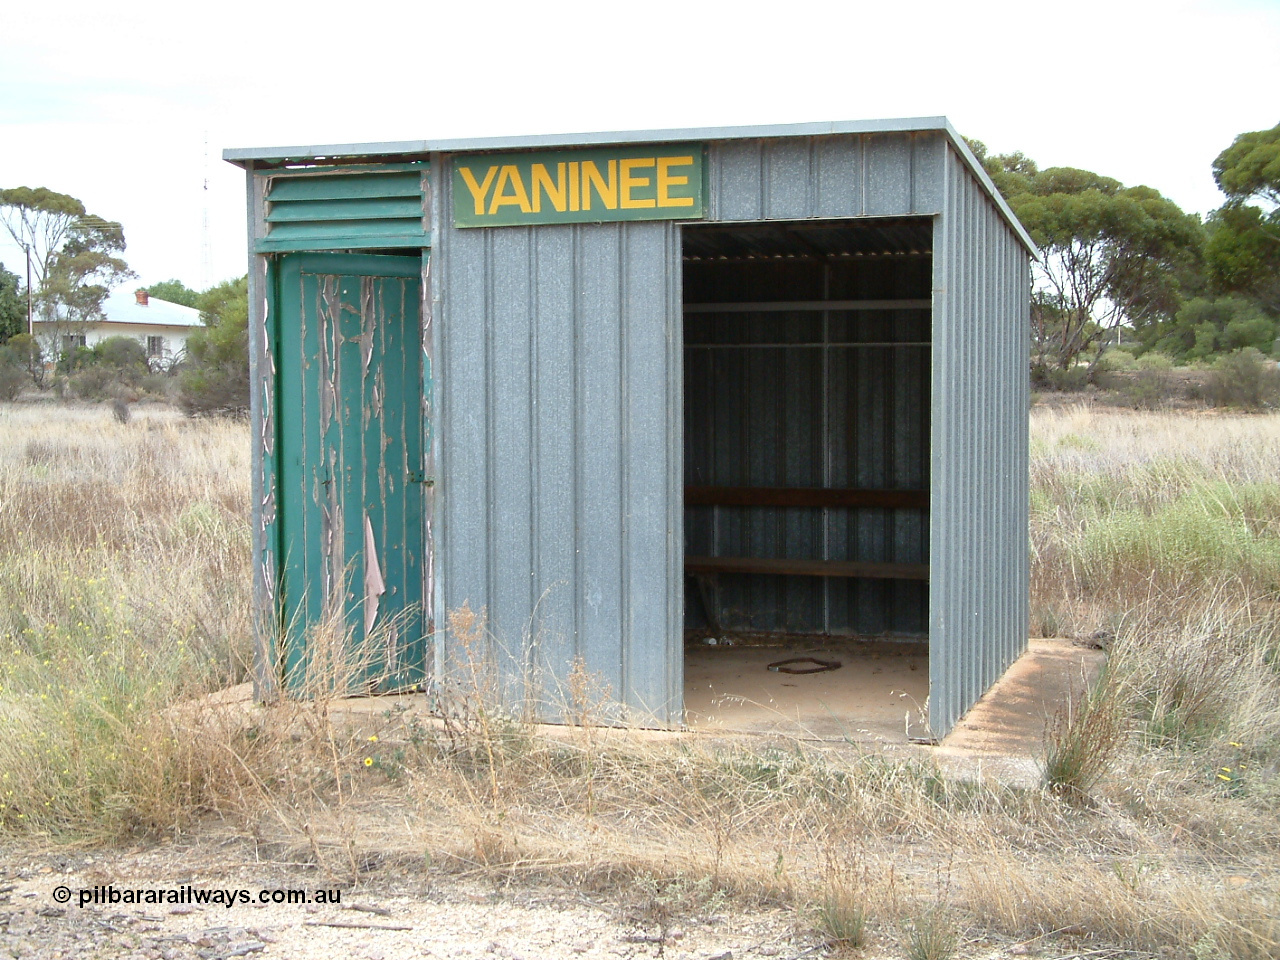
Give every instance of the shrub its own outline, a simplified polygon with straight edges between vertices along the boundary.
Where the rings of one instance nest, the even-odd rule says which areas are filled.
[[[1032,374],[1033,383],[1038,387],[1054,391],[1065,392],[1083,391],[1088,382],[1088,369],[1084,367],[1075,367],[1068,369],[1063,369],[1055,367],[1037,367]]]
[[[1144,354],[1135,360],[1134,367],[1140,371],[1155,371],[1164,372],[1172,370],[1174,363],[1170,357],[1160,352],[1153,351]]]
[[[1184,303],[1173,319],[1158,325],[1159,333],[1153,344],[1164,352],[1185,360],[1209,359],[1218,354],[1250,346],[1263,350],[1269,349],[1276,334],[1276,323],[1262,312],[1257,304],[1245,298],[1227,297],[1212,299],[1198,297]]]
[[[10,338],[4,345],[9,353],[11,359],[25,369],[33,384],[39,387],[44,387],[45,371],[43,352],[37,340],[27,333],[21,333]]]
[[[1274,364],[1267,363],[1260,351],[1252,347],[1247,347],[1221,357],[1214,363],[1207,389],[1208,400],[1216,406],[1226,406],[1256,409],[1273,405],[1280,396],[1280,376]]]
[[[0,348],[0,400],[9,401],[15,400],[28,381],[28,376],[19,363],[15,362],[4,348]]]
[[[87,400],[100,400],[106,398],[117,383],[115,371],[104,366],[92,365],[83,368],[67,377],[66,386],[69,393],[75,397]]]
[[[209,326],[194,333],[187,343],[187,360],[178,376],[179,405],[190,416],[226,415],[246,416],[249,410],[247,277],[212,288],[201,296],[202,317]]]
[[[833,942],[856,949],[867,942],[867,912],[849,888],[837,883],[827,887],[818,903],[818,928]]]
[[[124,392],[135,392],[149,372],[145,349],[137,339],[125,336],[113,336],[100,341],[91,348],[81,347],[63,355],[58,365],[60,371],[66,375],[65,389],[80,399],[98,400]]]
[[[131,337],[123,336],[112,336],[101,341],[92,348],[93,363],[113,368],[124,374],[142,376],[148,369],[147,359],[145,349],[139,341]]]
[[[172,400],[176,393],[176,378],[167,373],[159,372],[153,372],[142,378],[138,385],[139,389],[144,393],[167,400]]]
[[[1137,409],[1154,410],[1173,393],[1173,381],[1165,372],[1157,370],[1140,370],[1119,384],[1119,391],[1129,405]]]
[[[1095,369],[1097,373],[1102,374],[1114,372],[1123,372],[1133,370],[1136,365],[1135,359],[1131,353],[1126,350],[1110,348],[1101,356]]]

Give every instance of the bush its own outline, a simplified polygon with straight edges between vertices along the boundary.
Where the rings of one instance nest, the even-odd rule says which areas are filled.
[[[856,885],[841,877],[828,880],[815,906],[817,926],[832,943],[855,949],[862,947],[867,937],[867,916],[860,891]]]
[[[1099,360],[1094,370],[1100,374],[1132,371],[1136,365],[1133,355],[1126,350],[1111,348],[1104,353]]]
[[[1173,319],[1158,325],[1158,334],[1153,341],[1153,346],[1165,353],[1184,360],[1209,359],[1218,354],[1251,346],[1263,350],[1269,349],[1276,335],[1276,323],[1262,311],[1256,303],[1241,297],[1224,297],[1213,299],[1198,297],[1183,304]]]
[[[7,346],[0,348],[0,400],[9,401],[15,400],[29,380],[27,373],[19,360]]]
[[[1064,369],[1053,367],[1038,367],[1032,370],[1032,380],[1034,385],[1040,388],[1060,392],[1072,392],[1084,390],[1088,382],[1088,371],[1086,367],[1076,367],[1068,369]]]
[[[959,941],[959,933],[950,918],[942,908],[934,907],[924,913],[910,925],[906,947],[909,960],[949,960],[956,952]]]
[[[101,341],[90,348],[80,347],[64,355],[59,363],[59,370],[66,374],[66,390],[80,399],[98,400],[125,392],[135,392],[150,372],[144,347],[137,339],[125,336],[112,336]]]
[[[1137,370],[1166,372],[1172,370],[1174,365],[1173,360],[1168,356],[1160,352],[1154,351],[1145,354],[1135,360],[1134,366]]]
[[[153,372],[142,378],[138,385],[141,391],[147,394],[170,401],[174,400],[176,392],[176,386],[177,382],[175,377],[163,372]]]
[[[194,364],[180,374],[178,392],[178,404],[188,416],[220,416],[247,417],[249,406],[248,373],[247,366],[234,361]]]
[[[178,376],[179,406],[190,416],[225,415],[247,417],[249,400],[247,277],[218,285],[201,295],[202,318],[209,326],[194,333],[187,342],[187,359]]]
[[[1256,348],[1248,347],[1219,358],[1214,364],[1207,388],[1207,397],[1213,405],[1258,409],[1274,405],[1280,397],[1280,374],[1275,365],[1267,362]]]
[[[10,338],[4,345],[12,360],[24,368],[33,384],[38,387],[44,387],[45,371],[43,352],[37,340],[29,334],[21,333]]]
[[[92,365],[83,368],[69,375],[66,380],[67,391],[73,396],[85,400],[101,400],[110,395],[117,382],[115,371],[104,366]]]
[[[1136,409],[1154,410],[1173,392],[1171,380],[1164,371],[1152,370],[1143,370],[1136,373],[1120,386],[1120,392],[1127,402]]]
[[[1115,689],[1104,681],[1091,693],[1068,702],[1050,719],[1045,731],[1044,782],[1049,789],[1070,799],[1078,800],[1086,798],[1091,790],[1114,769],[1120,751],[1124,745],[1124,712]]]
[[[125,336],[112,336],[101,341],[92,348],[93,363],[115,368],[123,373],[136,374],[140,378],[148,369],[146,353],[142,344],[134,338]]]

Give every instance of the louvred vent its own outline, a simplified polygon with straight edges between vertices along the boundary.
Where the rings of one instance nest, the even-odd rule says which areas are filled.
[[[272,177],[267,195],[267,235],[256,244],[259,252],[286,251],[310,251],[430,246],[424,215],[423,167],[406,171],[333,174],[279,175]]]

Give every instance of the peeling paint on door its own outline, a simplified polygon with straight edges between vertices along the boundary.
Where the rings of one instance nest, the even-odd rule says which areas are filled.
[[[419,258],[336,254],[296,254],[283,257],[278,268],[278,477],[282,504],[279,529],[285,638],[283,658],[287,681],[296,688],[308,668],[308,630],[321,623],[343,623],[350,638],[347,658],[359,661],[363,682],[379,690],[406,687],[425,679],[428,618],[424,617],[424,451],[425,431],[420,341],[422,289]]]

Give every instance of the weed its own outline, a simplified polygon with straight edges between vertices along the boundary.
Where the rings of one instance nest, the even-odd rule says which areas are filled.
[[[941,907],[932,907],[917,917],[908,927],[906,942],[906,952],[909,960],[949,960],[956,952],[959,941],[959,933],[950,915]]]
[[[686,918],[707,918],[724,907],[726,900],[724,892],[708,878],[689,878],[681,876],[665,878],[646,873],[634,880],[627,917],[641,932],[642,938],[656,945],[659,958],[664,955],[665,947],[672,937],[675,924]]]
[[[1044,781],[1048,788],[1073,799],[1083,799],[1109,773],[1114,771],[1117,758],[1125,740],[1124,717],[1116,688],[1104,678],[1091,693],[1067,702],[1051,718],[1045,729]]]
[[[866,943],[867,929],[867,915],[858,884],[845,879],[834,878],[827,881],[814,906],[815,917],[818,928],[830,941],[840,946],[855,949],[862,947]]]

